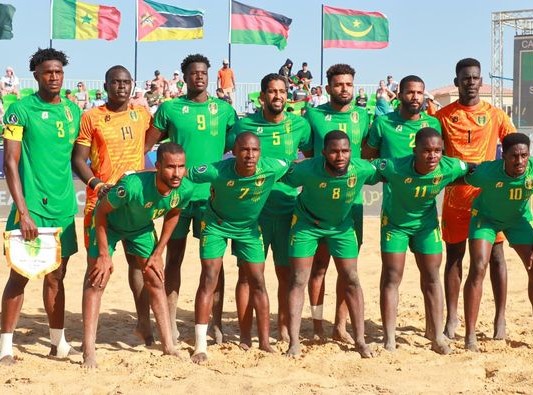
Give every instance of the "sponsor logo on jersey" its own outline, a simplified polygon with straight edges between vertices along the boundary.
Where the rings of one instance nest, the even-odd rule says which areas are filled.
[[[213,102],[211,103],[209,103],[208,107],[209,111],[212,115],[216,115],[218,112],[218,104]]]
[[[531,178],[526,178],[525,183],[525,188],[529,190],[533,189],[533,179]]]
[[[487,119],[486,115],[481,115],[477,117],[477,121],[478,125],[482,126],[486,124],[487,123]]]
[[[189,113],[189,106],[183,106],[182,111],[183,114]]]
[[[411,177],[407,177],[406,179],[405,177],[404,184],[410,184],[412,183],[412,179]]]
[[[116,193],[117,197],[121,198],[125,198],[127,194],[127,193],[124,187],[123,186],[119,186],[117,189]]]
[[[258,186],[262,186],[264,184],[265,180],[265,176],[262,176],[258,177],[255,181],[255,185]]]
[[[177,207],[180,201],[180,196],[179,194],[175,194],[177,195],[173,196],[170,202],[170,206],[173,208]]]
[[[13,113],[9,115],[8,119],[8,123],[11,124],[17,124],[18,122],[18,116],[17,118],[16,114]]]
[[[397,132],[401,132],[403,130],[403,126],[401,125],[397,125],[395,129]]]
[[[354,111],[351,114],[351,119],[353,123],[358,123],[359,121],[359,116],[358,112]]]
[[[452,117],[451,115],[451,120],[453,123],[457,123],[459,121],[459,117],[455,115],[453,115]]]
[[[495,184],[495,188],[502,188],[503,186],[503,182],[498,182]]]
[[[138,116],[137,111],[133,110],[129,112],[130,119],[134,121],[138,121]]]
[[[319,184],[319,188],[323,189],[327,187],[327,183],[323,182]]]
[[[199,173],[204,173],[207,169],[207,165],[202,165],[197,167],[196,166],[196,171]]]
[[[49,118],[49,113],[47,111],[43,111],[41,115],[41,117],[44,121],[45,120]]]
[[[434,176],[432,183],[434,184],[432,185],[437,185],[442,181],[443,177],[444,176],[440,175],[435,177]]]
[[[257,127],[257,132],[255,133],[259,134],[262,134],[264,129],[262,128],[264,127],[259,126],[261,127]]]
[[[65,115],[68,121],[72,122],[73,120],[73,116],[70,110],[70,108],[66,107],[65,108]]]
[[[105,116],[104,120],[106,123],[111,121],[111,116],[110,114],[106,114],[106,116]]]
[[[152,207],[153,206],[153,202],[148,202],[144,205],[145,206],[143,207],[148,209]]]
[[[353,188],[355,186],[357,178],[356,179],[356,175],[351,175],[347,180],[347,186],[351,188]]]
[[[429,123],[427,121],[423,121],[421,124],[421,128],[429,127]]]
[[[233,187],[235,183],[235,181],[233,180],[229,180],[226,185],[228,186],[226,187]]]
[[[384,170],[386,168],[387,164],[387,160],[383,159],[385,160],[381,160],[379,164],[379,168],[380,170]]]
[[[326,120],[324,121],[331,121],[332,119],[332,115],[330,114],[326,114],[324,119]]]

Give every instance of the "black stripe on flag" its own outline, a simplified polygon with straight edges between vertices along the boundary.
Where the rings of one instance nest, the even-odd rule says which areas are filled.
[[[289,27],[292,22],[292,19],[280,14],[275,13],[267,11],[263,9],[258,8],[249,6],[236,1],[232,1],[232,14],[240,14],[256,16],[262,16],[271,18],[275,20],[281,24]]]

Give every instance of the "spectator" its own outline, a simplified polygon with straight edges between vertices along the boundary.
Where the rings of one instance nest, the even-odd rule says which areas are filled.
[[[153,83],[154,84],[156,85],[157,93],[161,96],[162,96],[165,89],[168,89],[168,81],[161,75],[159,70],[155,70],[154,73],[155,78],[154,79],[150,81],[150,87]]]
[[[316,93],[312,97],[312,105],[313,107],[317,107],[328,102],[328,100],[327,96],[323,94],[323,90],[321,86],[318,86],[314,88]]]
[[[179,77],[180,75],[179,71],[175,70],[173,74],[173,76],[168,82],[168,89],[170,92],[171,97],[173,98],[181,96],[185,94],[184,89],[185,84],[183,80]]]
[[[226,93],[224,91],[222,88],[217,88],[216,91],[217,98],[218,98],[227,102],[230,104],[232,104],[232,100],[230,96]]]
[[[387,83],[386,85],[388,89],[396,95],[398,95],[398,93],[399,83],[394,80],[392,75],[388,75],[387,78]]]
[[[73,95],[71,90],[70,89],[66,89],[65,92],[65,98],[75,103],[76,103],[76,99],[74,95]]]
[[[304,88],[304,84],[301,80],[298,84],[297,88],[293,90],[292,95],[292,99],[294,102],[306,100],[308,97],[308,93]]]
[[[138,105],[143,106],[148,110],[150,110],[147,100],[144,96],[144,90],[138,87],[137,86],[134,90],[134,95],[130,99],[130,103],[133,105]]]
[[[368,97],[365,92],[363,88],[359,88],[359,93],[355,100],[357,106],[364,108],[367,106]]]
[[[103,98],[101,90],[97,90],[95,93],[95,99],[90,102],[89,108],[99,107],[100,106],[105,104],[106,102],[105,98],[104,100]]]
[[[311,73],[308,69],[308,65],[307,62],[303,62],[302,65],[302,69],[297,72],[297,76],[301,82],[302,81],[303,81],[305,90],[309,90],[310,89],[311,83],[313,77]]]
[[[166,101],[172,100],[172,96],[171,95],[170,90],[166,89],[163,94],[163,96],[160,100],[160,103],[162,103]]]
[[[6,69],[6,73],[0,80],[0,96],[3,96],[7,94],[15,94],[19,97],[19,81],[18,77],[14,74],[14,70],[10,65]]]
[[[292,75],[292,69],[293,63],[291,59],[287,58],[283,66],[279,69],[278,74],[280,74],[286,80],[287,84],[289,84],[291,75]]]
[[[75,101],[80,109],[84,110],[88,108],[89,100],[89,95],[83,82],[79,81],[77,85],[78,91],[74,94],[75,98]]]
[[[375,117],[379,116],[384,115],[393,111],[393,106],[392,108],[391,102],[397,95],[389,89],[386,84],[384,80],[380,80],[378,89],[376,91],[376,98]]]
[[[152,82],[150,86],[150,90],[145,93],[144,96],[146,98],[147,102],[149,108],[151,113],[154,114],[158,107],[161,102],[161,100],[163,96],[159,93],[158,86],[156,83]]]
[[[235,102],[235,90],[236,86],[234,72],[229,66],[229,59],[223,59],[223,65],[221,69],[219,69],[218,73],[217,84],[217,88],[221,88],[225,95],[229,96],[230,100],[227,102],[231,104]]]

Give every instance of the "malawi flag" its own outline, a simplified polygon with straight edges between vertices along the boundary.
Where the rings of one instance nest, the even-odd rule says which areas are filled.
[[[242,44],[275,45],[280,51],[286,47],[289,30],[292,19],[282,15],[274,13],[258,8],[249,6],[232,0],[231,31],[231,43]]]
[[[9,4],[0,4],[0,39],[12,39],[13,37],[12,26],[12,22],[15,11],[15,7]]]
[[[323,44],[324,48],[342,48],[365,49],[380,49],[388,46],[389,36],[389,26],[386,16],[378,12],[368,12],[324,6],[323,21]]]
[[[73,39],[77,40],[98,39],[113,40],[117,38],[118,34],[121,17],[120,11],[114,7],[90,4],[74,0],[53,0],[52,19],[52,39]]]
[[[138,0],[137,37],[137,41],[183,40],[198,39],[203,38],[203,12],[198,10],[188,10],[148,0]]]

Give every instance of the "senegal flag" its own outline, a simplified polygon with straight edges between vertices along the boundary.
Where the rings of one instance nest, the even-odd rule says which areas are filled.
[[[188,10],[148,0],[138,0],[137,37],[137,41],[183,40],[198,39],[203,38],[203,12],[198,10]]]
[[[386,16],[378,12],[368,12],[323,6],[323,44],[324,48],[342,48],[365,49],[380,49],[388,46],[389,36],[389,26]]]
[[[52,39],[73,39],[77,40],[98,39],[113,40],[117,38],[121,17],[120,11],[114,7],[90,4],[74,0],[53,0],[52,13]]]

